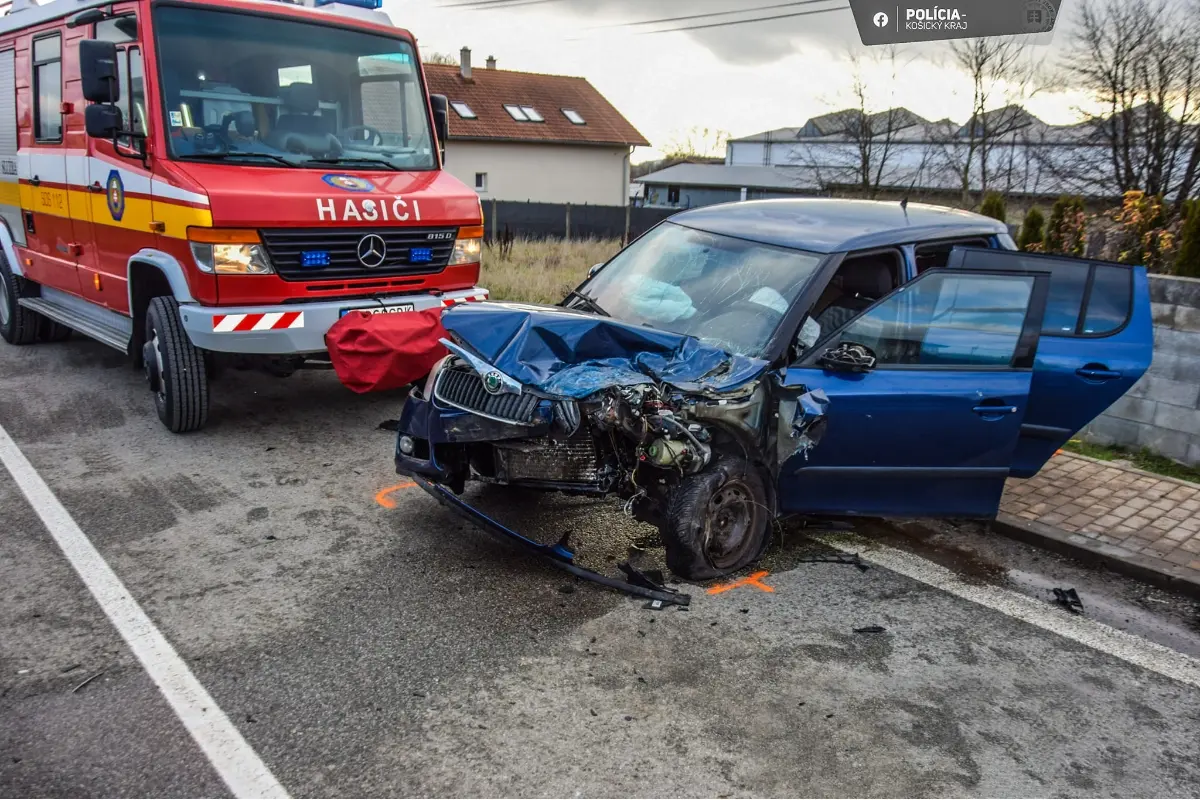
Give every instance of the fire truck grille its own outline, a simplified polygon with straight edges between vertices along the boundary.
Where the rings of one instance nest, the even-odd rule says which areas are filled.
[[[281,279],[292,281],[367,278],[438,272],[447,265],[454,247],[457,228],[404,228],[338,230],[331,228],[262,230],[260,234],[268,255]],[[363,240],[373,236],[379,238],[368,241]],[[360,251],[366,256],[360,259]]]
[[[435,383],[434,392],[435,398],[448,405],[503,421],[526,425],[532,424],[539,399],[531,394],[506,394],[493,395],[487,392],[480,376],[472,370],[466,368],[450,367],[441,370]]]

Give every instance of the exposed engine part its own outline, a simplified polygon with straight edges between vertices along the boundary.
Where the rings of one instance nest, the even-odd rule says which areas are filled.
[[[691,445],[682,441],[662,438],[651,441],[644,449],[646,461],[654,466],[665,468],[678,467],[682,468],[693,460],[694,454]]]
[[[561,484],[586,484],[598,489],[606,489],[605,482],[611,487],[610,471],[605,469],[596,443],[588,431],[584,430],[569,439],[542,438],[496,443],[494,450],[496,458],[496,477],[504,482],[523,482]]]

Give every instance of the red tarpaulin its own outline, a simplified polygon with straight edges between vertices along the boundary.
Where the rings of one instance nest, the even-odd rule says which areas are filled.
[[[449,353],[438,340],[448,336],[441,323],[441,307],[417,312],[385,313],[373,314],[361,311],[349,312],[330,327],[325,339],[334,368],[342,383],[357,393],[398,389],[426,376],[437,362]]]

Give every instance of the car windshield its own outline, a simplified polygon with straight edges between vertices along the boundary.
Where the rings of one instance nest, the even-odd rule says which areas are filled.
[[[776,328],[822,259],[821,255],[709,233],[666,221],[630,245],[579,289],[583,294],[614,318],[692,336],[733,353],[753,357],[761,357]],[[586,301],[575,300],[574,304],[584,308]]]
[[[273,17],[194,8],[166,6],[155,11],[168,138],[173,158],[221,160],[245,164],[283,164],[327,169],[340,163],[348,168],[420,170],[435,167],[426,105],[412,46],[408,41],[364,32]]]

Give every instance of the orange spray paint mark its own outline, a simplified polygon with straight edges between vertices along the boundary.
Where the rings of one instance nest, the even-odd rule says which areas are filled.
[[[378,504],[385,508],[392,509],[396,507],[395,501],[388,497],[391,493],[416,486],[415,482],[409,480],[384,489],[380,491],[375,495],[375,499]]]
[[[726,584],[713,587],[707,590],[707,594],[714,595],[719,594],[741,586],[754,586],[765,592],[775,592],[771,586],[761,583],[761,579],[766,577],[769,573],[766,571],[761,571],[753,574],[746,578]]]

